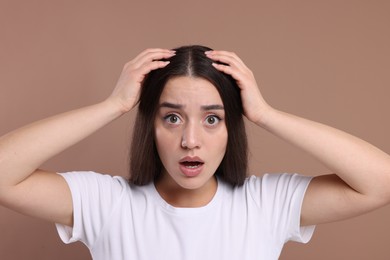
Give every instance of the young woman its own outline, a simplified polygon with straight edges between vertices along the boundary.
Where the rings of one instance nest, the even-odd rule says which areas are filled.
[[[308,242],[316,224],[349,218],[378,208],[390,203],[390,156],[362,140],[330,127],[279,111],[266,103],[261,94],[252,73],[233,52],[216,51],[200,46],[185,46],[175,50],[147,49],[126,65],[112,94],[103,102],[42,120],[7,134],[0,139],[0,203],[16,211],[57,223],[58,232],[65,243],[80,240],[88,246],[94,259],[277,259],[285,242],[289,240]],[[40,165],[51,157],[78,142],[135,107],[139,100],[139,110],[135,125],[130,164],[131,173],[129,180],[91,172],[74,172],[58,174],[38,169]],[[314,177],[286,174],[267,174],[262,177],[247,177],[247,145],[242,114],[259,126],[306,151],[328,166],[335,174]]]

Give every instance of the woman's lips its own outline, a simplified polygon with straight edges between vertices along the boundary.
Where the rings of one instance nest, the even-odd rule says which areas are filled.
[[[204,163],[199,157],[192,157],[186,156],[179,161],[180,169],[183,174],[188,177],[194,177],[198,175],[202,172]]]
[[[181,163],[180,164],[180,169],[182,173],[188,177],[194,177],[200,174],[203,169],[203,167],[204,163],[195,163],[193,162],[189,163],[183,162]]]

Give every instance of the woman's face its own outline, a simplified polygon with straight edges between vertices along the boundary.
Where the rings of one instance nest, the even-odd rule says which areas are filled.
[[[155,140],[158,153],[164,167],[163,174],[163,179],[176,184],[180,187],[186,189],[198,189],[203,187],[213,179],[212,177],[223,159],[226,150],[228,134],[225,123],[225,113],[222,100],[216,88],[208,81],[204,79],[185,76],[171,78],[166,84],[160,98],[157,112],[154,124],[155,128]]]

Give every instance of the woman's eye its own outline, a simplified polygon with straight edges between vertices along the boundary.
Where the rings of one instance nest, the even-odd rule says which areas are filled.
[[[209,115],[206,119],[206,123],[209,125],[213,126],[217,124],[220,120],[220,118],[214,115],[210,116]]]
[[[176,115],[173,114],[169,115],[164,118],[166,122],[167,122],[171,124],[176,124],[180,123],[180,118]]]

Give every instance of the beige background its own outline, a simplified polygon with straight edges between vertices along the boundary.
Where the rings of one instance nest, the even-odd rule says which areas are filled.
[[[24,1],[0,0],[0,135],[25,124],[61,112],[100,101],[110,93],[125,62],[147,47],[175,47],[186,44],[204,44],[213,48],[236,51],[254,72],[268,102],[279,109],[328,124],[352,133],[390,152],[390,121],[389,117],[390,77],[390,1],[233,1],[186,1],[182,0],[164,1]],[[307,245],[288,243],[280,259],[390,259],[390,206],[375,212],[343,222],[318,226],[311,242]],[[80,244],[63,245],[57,235],[53,224],[29,218],[0,207],[0,259],[90,259],[87,249]],[[49,161],[44,168],[57,171],[80,170],[93,170],[106,173],[126,175],[126,155],[134,112],[123,117],[79,144]],[[330,172],[313,159],[249,123],[248,130],[251,147],[251,173],[260,175],[265,172],[297,172],[310,175],[324,174]]]

